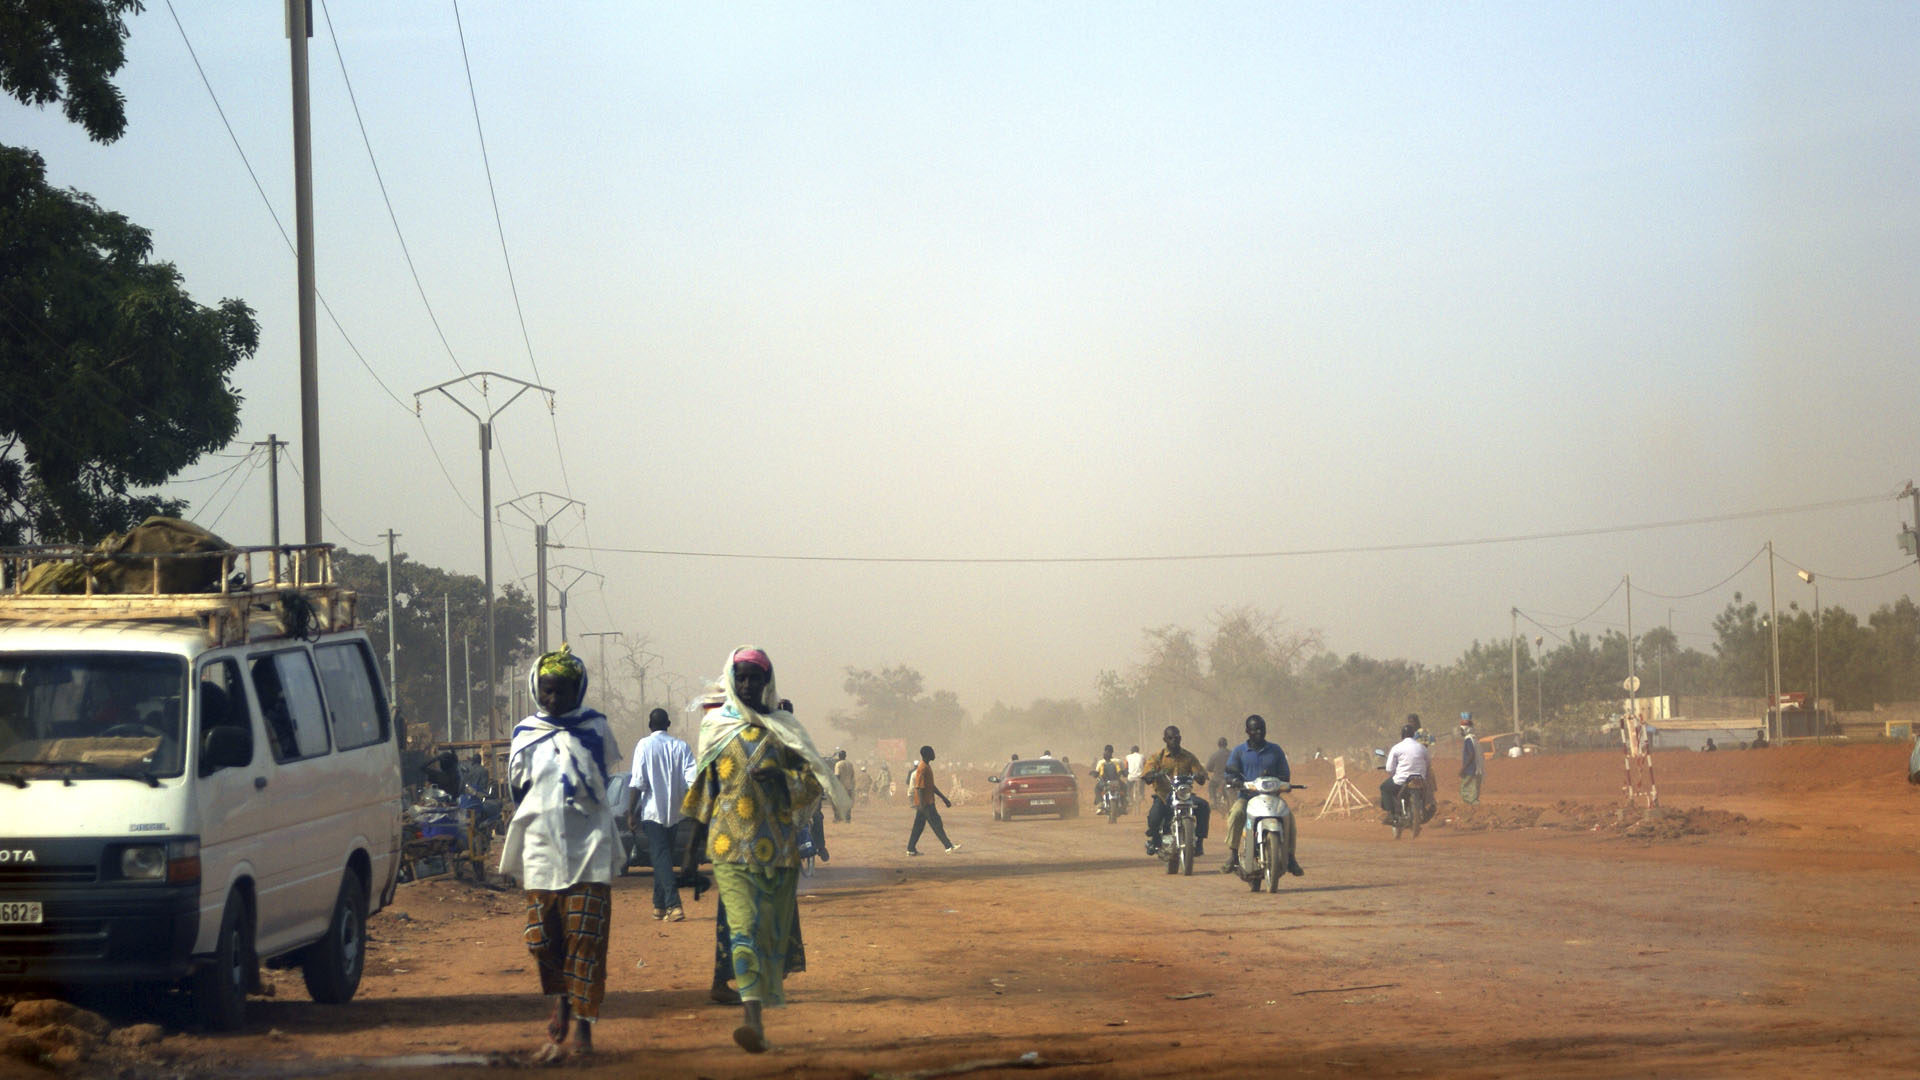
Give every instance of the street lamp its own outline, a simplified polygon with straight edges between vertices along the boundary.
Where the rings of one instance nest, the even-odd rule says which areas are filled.
[[[1820,691],[1819,639],[1820,633],[1821,609],[1819,587],[1812,572],[1803,569],[1797,572],[1797,576],[1813,587],[1815,599],[1814,626],[1814,705],[1816,732],[1819,724]]]

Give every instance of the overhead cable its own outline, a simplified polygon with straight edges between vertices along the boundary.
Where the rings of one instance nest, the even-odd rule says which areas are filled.
[[[781,553],[728,552],[556,544],[551,546],[598,552],[671,557],[828,563],[984,565],[1027,564],[1107,564],[1243,560],[1416,551],[1519,543],[1675,528],[1756,518],[1822,511],[1884,501],[1888,495],[1873,495],[1839,500],[1680,519],[1545,532],[1430,541],[1222,553],[1195,553],[1152,555],[1080,556],[1011,556],[989,557],[816,555]]]

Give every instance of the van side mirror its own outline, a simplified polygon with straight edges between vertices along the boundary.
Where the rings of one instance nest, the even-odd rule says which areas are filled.
[[[203,734],[201,749],[201,774],[206,775],[218,769],[247,766],[252,762],[253,752],[251,734],[246,730],[232,725],[222,725],[209,728]]]

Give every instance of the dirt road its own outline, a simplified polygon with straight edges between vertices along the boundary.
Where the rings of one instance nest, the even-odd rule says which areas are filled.
[[[1470,814],[1443,802],[1442,825],[1398,843],[1377,822],[1313,820],[1331,774],[1306,768],[1301,858],[1308,874],[1265,896],[1218,872],[1219,834],[1193,878],[1169,877],[1141,853],[1140,818],[994,823],[980,804],[948,814],[961,853],[905,856],[906,809],[872,806],[830,832],[834,860],[801,886],[810,969],[789,982],[792,1006],[768,1014],[776,1052],[751,1058],[728,1039],[737,1011],[706,1003],[712,944],[710,895],[681,924],[654,923],[644,874],[617,885],[612,977],[596,1059],[564,1069],[589,1076],[866,1077],[1038,1054],[1052,1076],[1153,1077],[1268,1069],[1299,1076],[1912,1076],[1919,1061],[1920,791],[1904,783],[1905,747],[1871,746],[1663,756],[1659,761],[1668,816],[1651,823],[1619,814],[1619,756],[1593,754],[1494,762],[1483,803]],[[325,1075],[411,1054],[485,1055],[494,1065],[438,1065],[434,1076],[490,1074],[539,1046],[545,1013],[519,935],[517,896],[442,880],[411,886],[373,924],[368,976],[355,1003],[327,1008],[306,1002],[297,975],[275,973],[276,998],[254,1001],[248,1030],[230,1037],[175,1033],[139,1050],[102,1049],[70,1072],[122,1075]]]

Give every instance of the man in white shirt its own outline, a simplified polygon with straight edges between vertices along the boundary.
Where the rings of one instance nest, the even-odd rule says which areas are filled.
[[[1434,810],[1433,782],[1429,749],[1415,737],[1421,727],[1418,714],[1409,714],[1401,730],[1402,738],[1388,752],[1384,766],[1387,776],[1380,785],[1381,805],[1384,812],[1399,795],[1400,789],[1412,776],[1419,776],[1425,781],[1422,823],[1430,818]],[[1391,823],[1390,817],[1384,817],[1382,822]]]
[[[1131,786],[1130,801],[1137,805],[1142,804],[1144,797],[1144,785],[1141,779],[1145,761],[1145,756],[1135,744],[1125,757],[1128,781]]]
[[[629,825],[644,836],[649,849],[653,881],[654,919],[659,920],[683,921],[685,917],[678,895],[674,864],[673,831],[682,816],[681,805],[694,770],[694,759],[688,744],[667,732],[671,720],[665,709],[655,707],[649,715],[649,734],[636,743],[626,811]]]

